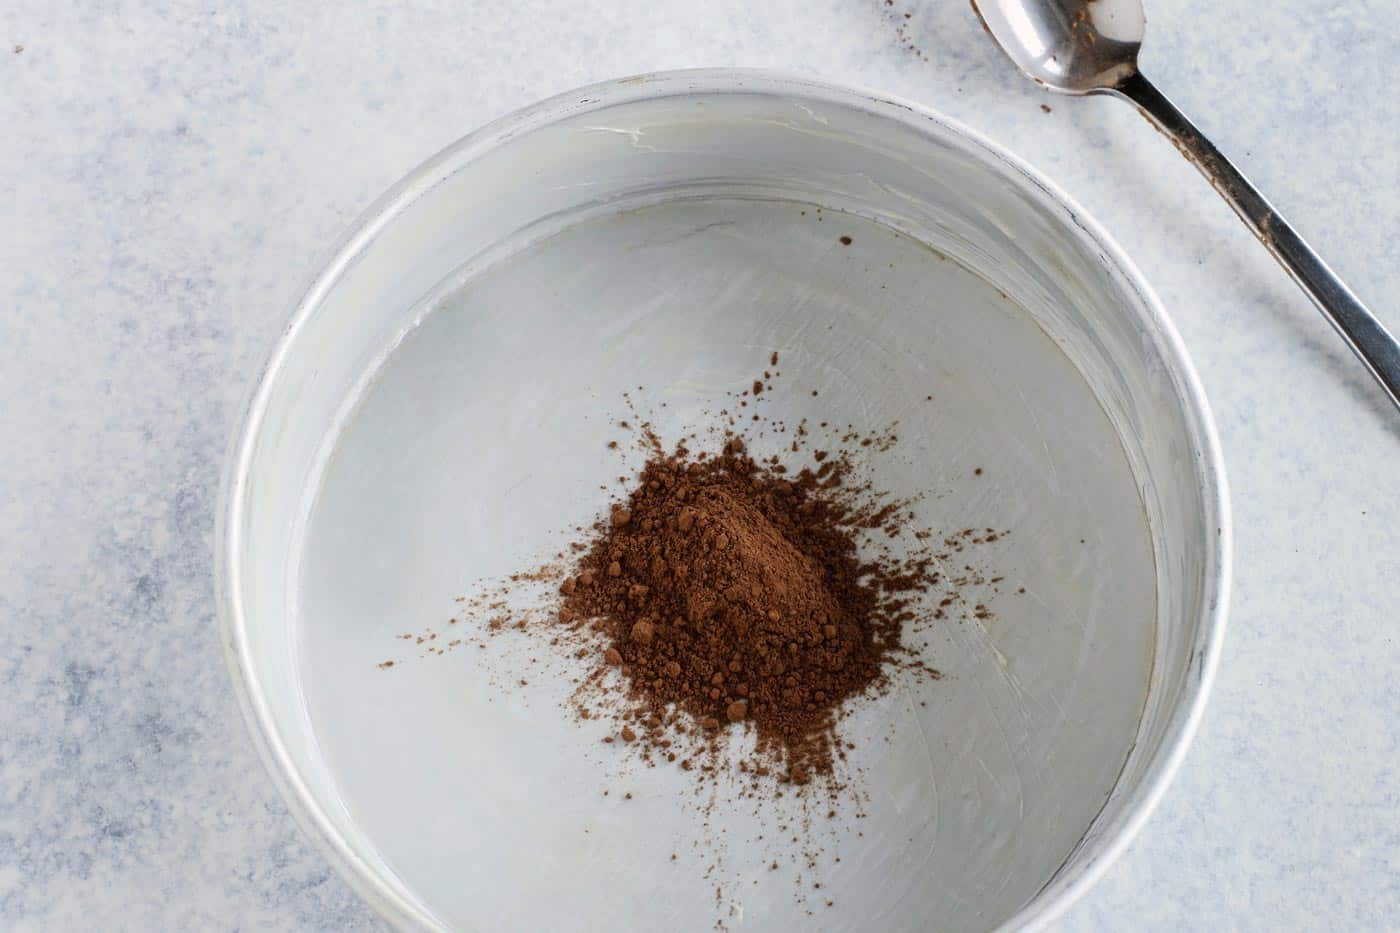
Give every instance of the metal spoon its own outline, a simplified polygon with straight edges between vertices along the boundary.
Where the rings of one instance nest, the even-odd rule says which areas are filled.
[[[1138,71],[1137,58],[1145,30],[1145,16],[1140,0],[970,0],[990,35],[1027,76],[1049,90],[1075,95],[1109,94],[1131,101],[1194,164],[1315,303],[1395,403],[1400,408],[1400,344],[1240,172],[1205,137],[1162,93]]]

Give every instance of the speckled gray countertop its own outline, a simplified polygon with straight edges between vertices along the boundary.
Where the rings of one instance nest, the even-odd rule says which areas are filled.
[[[322,251],[374,197],[423,158],[481,123],[546,95],[611,76],[683,66],[740,65],[798,70],[915,98],[988,134],[1057,180],[1108,228],[1152,281],[1184,334],[1219,420],[1233,490],[1237,581],[1223,665],[1203,730],[1160,809],[1127,854],[1063,922],[1064,929],[1394,929],[1400,905],[1400,419],[1308,303],[1194,171],[1126,105],[1042,96],[998,56],[962,0],[835,0],[462,3],[68,2],[9,0],[0,19],[0,605],[0,927],[7,929],[355,929],[380,925],[293,825],[245,734],[224,669],[211,588],[212,513],[225,441],[245,386]],[[1144,67],[1230,153],[1393,329],[1400,329],[1400,97],[1391,91],[1400,55],[1400,7],[1391,0],[1155,0]]]

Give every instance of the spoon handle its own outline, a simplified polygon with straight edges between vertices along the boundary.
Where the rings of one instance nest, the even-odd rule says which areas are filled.
[[[1138,72],[1114,87],[1113,92],[1134,104],[1190,159],[1314,302],[1387,393],[1392,402],[1400,408],[1400,346],[1384,326],[1240,172],[1216,148],[1167,97]]]

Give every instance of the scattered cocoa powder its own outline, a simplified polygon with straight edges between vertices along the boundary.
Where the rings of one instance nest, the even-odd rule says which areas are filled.
[[[729,433],[718,453],[693,453],[684,445],[664,454],[657,443],[625,503],[614,506],[608,524],[598,524],[576,570],[562,585],[557,623],[571,627],[588,618],[604,642],[598,653],[603,665],[622,668],[629,699],[650,724],[637,737],[654,748],[670,741],[662,722],[681,710],[710,734],[726,724],[750,723],[756,734],[758,755],[788,780],[801,785],[815,775],[830,775],[838,752],[834,729],[842,703],[882,680],[886,665],[900,649],[903,625],[912,617],[911,601],[940,581],[933,558],[925,553],[859,555],[858,533],[875,528],[897,535],[908,515],[900,503],[876,502],[870,491],[853,483],[850,455],[818,456],[819,466],[791,473],[779,463],[755,461],[742,438]]]

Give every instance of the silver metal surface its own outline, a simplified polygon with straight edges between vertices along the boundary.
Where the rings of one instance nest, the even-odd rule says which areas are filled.
[[[1317,306],[1396,405],[1400,408],[1400,344],[1343,282],[1234,165],[1139,71],[1137,61],[1146,24],[1140,0],[972,0],[972,6],[993,38],[1022,71],[1043,87],[1070,95],[1110,94],[1133,103],[1201,172]]]
[[[365,215],[300,301],[261,379],[230,460],[220,514],[219,595],[230,666],[249,724],[293,814],[367,900],[398,926],[429,929],[712,929],[718,922],[764,929],[978,930],[1040,927],[1102,875],[1159,801],[1199,722],[1220,653],[1230,576],[1230,530],[1223,464],[1204,396],[1167,315],[1119,247],[1049,181],[974,133],[910,102],[749,70],[648,75],[574,91],[492,124],[425,163]],[[667,441],[703,424],[704,412],[778,351],[785,390],[764,394],[772,416],[871,427],[899,420],[900,447],[869,466],[880,489],[921,495],[919,522],[942,529],[981,524],[1012,529],[986,557],[1007,580],[989,623],[974,617],[933,630],[920,650],[945,673],[850,709],[862,803],[821,824],[821,893],[835,902],[814,921],[794,893],[795,872],[772,872],[766,846],[803,818],[797,799],[759,808],[721,794],[703,814],[686,808],[694,790],[674,768],[633,768],[596,734],[560,716],[570,679],[538,675],[530,643],[426,658],[398,655],[399,634],[442,624],[474,586],[554,554],[563,528],[588,524],[617,475],[609,401],[627,390]]]

